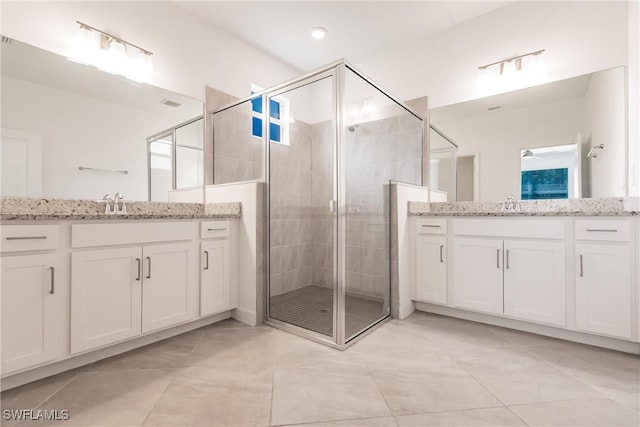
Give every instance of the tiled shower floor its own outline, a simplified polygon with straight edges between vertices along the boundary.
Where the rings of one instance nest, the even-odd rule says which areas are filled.
[[[271,297],[271,317],[278,320],[329,336],[333,336],[333,289],[311,285],[287,293]],[[386,315],[383,311],[385,303],[380,299],[365,297],[347,293],[346,298],[346,337],[351,337]]]

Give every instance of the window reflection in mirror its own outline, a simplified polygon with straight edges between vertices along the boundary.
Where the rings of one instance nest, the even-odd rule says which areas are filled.
[[[85,199],[100,199],[106,194],[122,193],[127,200],[149,200],[147,157],[147,137],[204,114],[201,101],[145,84],[138,83],[71,61],[59,55],[14,40],[9,44],[3,44],[1,51],[2,85],[1,195]],[[193,147],[183,148],[178,156],[180,164],[190,163],[180,181],[190,185],[200,181],[201,167]],[[161,200],[168,197],[163,193]]]
[[[625,70],[623,66],[547,84],[430,110],[431,122],[458,145],[458,159],[470,159],[477,165],[473,170],[477,190],[473,200],[504,200],[507,194],[522,195],[523,150],[574,145],[579,177],[567,170],[567,197],[618,197],[627,195],[626,181],[627,171],[625,154],[627,149],[626,123]],[[465,170],[458,163],[457,181]]]

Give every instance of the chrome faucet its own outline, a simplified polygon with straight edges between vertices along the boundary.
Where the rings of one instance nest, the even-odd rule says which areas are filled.
[[[515,199],[516,198],[512,195],[510,193],[507,197],[507,201],[506,202],[502,201],[501,213],[505,212],[520,212],[520,205],[519,201]]]
[[[105,201],[105,214],[110,214],[115,213],[115,206],[113,202],[113,199],[110,194],[106,194],[103,198],[103,201]]]
[[[114,197],[114,206],[113,213],[120,214],[127,214],[126,203],[125,205],[124,196],[120,193],[116,193]]]

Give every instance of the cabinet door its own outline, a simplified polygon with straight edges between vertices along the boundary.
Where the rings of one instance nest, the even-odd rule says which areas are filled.
[[[447,303],[447,279],[445,258],[446,250],[446,238],[442,237],[426,236],[421,235],[417,237],[416,244],[416,300],[421,301],[443,304]]]
[[[576,324],[578,329],[627,339],[631,338],[631,285],[630,262],[630,249],[628,245],[586,244],[576,244]]]
[[[503,314],[503,243],[501,239],[484,239],[456,238],[454,243],[453,264],[453,302],[455,306],[479,311],[499,314]]]
[[[28,255],[2,258],[2,305],[2,370],[4,374],[55,359],[55,340],[60,338],[55,336],[56,311],[61,302],[55,291],[55,269],[57,265],[57,254],[48,254],[44,255]]]
[[[77,353],[133,337],[141,333],[141,271],[142,251],[140,247],[74,252],[72,256],[71,305],[71,353]]]
[[[515,241],[504,241],[505,254],[504,259],[504,314],[517,318],[561,326],[565,326],[565,252],[564,243],[558,242]]]
[[[200,312],[201,316],[214,314],[235,308],[231,306],[230,289],[230,244],[229,240],[220,240],[216,241],[202,242],[202,252],[203,260],[201,266],[200,305]]]
[[[197,294],[196,267],[194,246],[190,242],[173,244],[145,246],[143,251],[144,259],[143,277],[142,332],[146,332],[162,328],[193,319],[197,310],[196,302]]]

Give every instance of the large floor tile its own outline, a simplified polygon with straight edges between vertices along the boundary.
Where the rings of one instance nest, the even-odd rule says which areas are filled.
[[[145,426],[265,426],[269,424],[272,381],[272,375],[230,372],[210,367],[187,367],[179,370],[154,408],[145,421]]]
[[[78,426],[138,426],[142,424],[157,402],[171,379],[171,372],[167,370],[157,370],[146,369],[136,370],[97,372],[85,372],[80,374],[38,408],[45,410],[69,410],[70,420],[47,423],[41,421],[23,422],[18,425],[34,425],[38,426],[51,425]]]
[[[278,368],[274,380],[272,412],[271,419],[272,424],[287,424],[317,422],[372,417],[383,417],[391,414],[371,375],[357,370],[340,369],[329,370],[318,368]]]
[[[202,337],[204,333],[203,328],[142,347],[95,363],[87,367],[87,371],[100,371],[126,369],[153,369],[176,368],[183,366],[197,343]]]
[[[623,353],[569,342],[559,342],[550,345],[530,347],[529,351],[541,358],[548,361],[573,377],[606,395],[611,396],[636,393],[640,392],[640,356]]]
[[[531,426],[554,426],[558,427],[567,426],[573,427],[578,426],[582,427],[597,426],[605,427],[624,426],[630,426],[637,427],[640,423],[640,414],[607,398],[567,400],[511,406],[510,409],[526,423]]]
[[[285,333],[265,326],[244,329],[214,328],[207,330],[202,338],[195,346],[184,366],[209,366],[227,370],[231,372],[258,374],[271,373],[275,367],[278,345],[277,341],[278,335]]]
[[[468,372],[502,402],[507,405],[524,403],[592,397],[602,397],[598,392],[548,363],[524,352],[520,354],[512,353],[510,358],[483,357],[467,359],[458,362],[459,366]]]
[[[400,415],[451,410],[457,410],[498,406],[503,405],[498,400],[468,374],[460,368],[452,367],[447,368],[442,367],[432,370],[425,370],[413,373],[384,371],[380,372],[372,371],[378,386],[394,415]]]
[[[516,345],[528,347],[529,346],[546,345],[559,342],[560,340],[550,337],[516,330],[494,326],[486,326],[490,331]]]
[[[298,424],[288,425],[286,427],[397,427],[398,425],[393,417],[381,417],[377,418],[365,418],[334,421],[315,423]]]
[[[59,374],[9,390],[2,392],[0,396],[0,405],[3,410],[25,410],[34,409],[42,404],[73,379],[82,372],[82,369],[78,369]],[[18,423],[18,420],[6,420],[2,418],[2,426],[9,427]]]
[[[503,407],[497,407],[495,408],[488,408],[448,412],[442,412],[401,416],[396,417],[396,421],[400,427],[428,427],[432,426],[445,427],[467,427],[486,426],[490,427],[497,426],[525,426],[526,424],[507,408]]]

